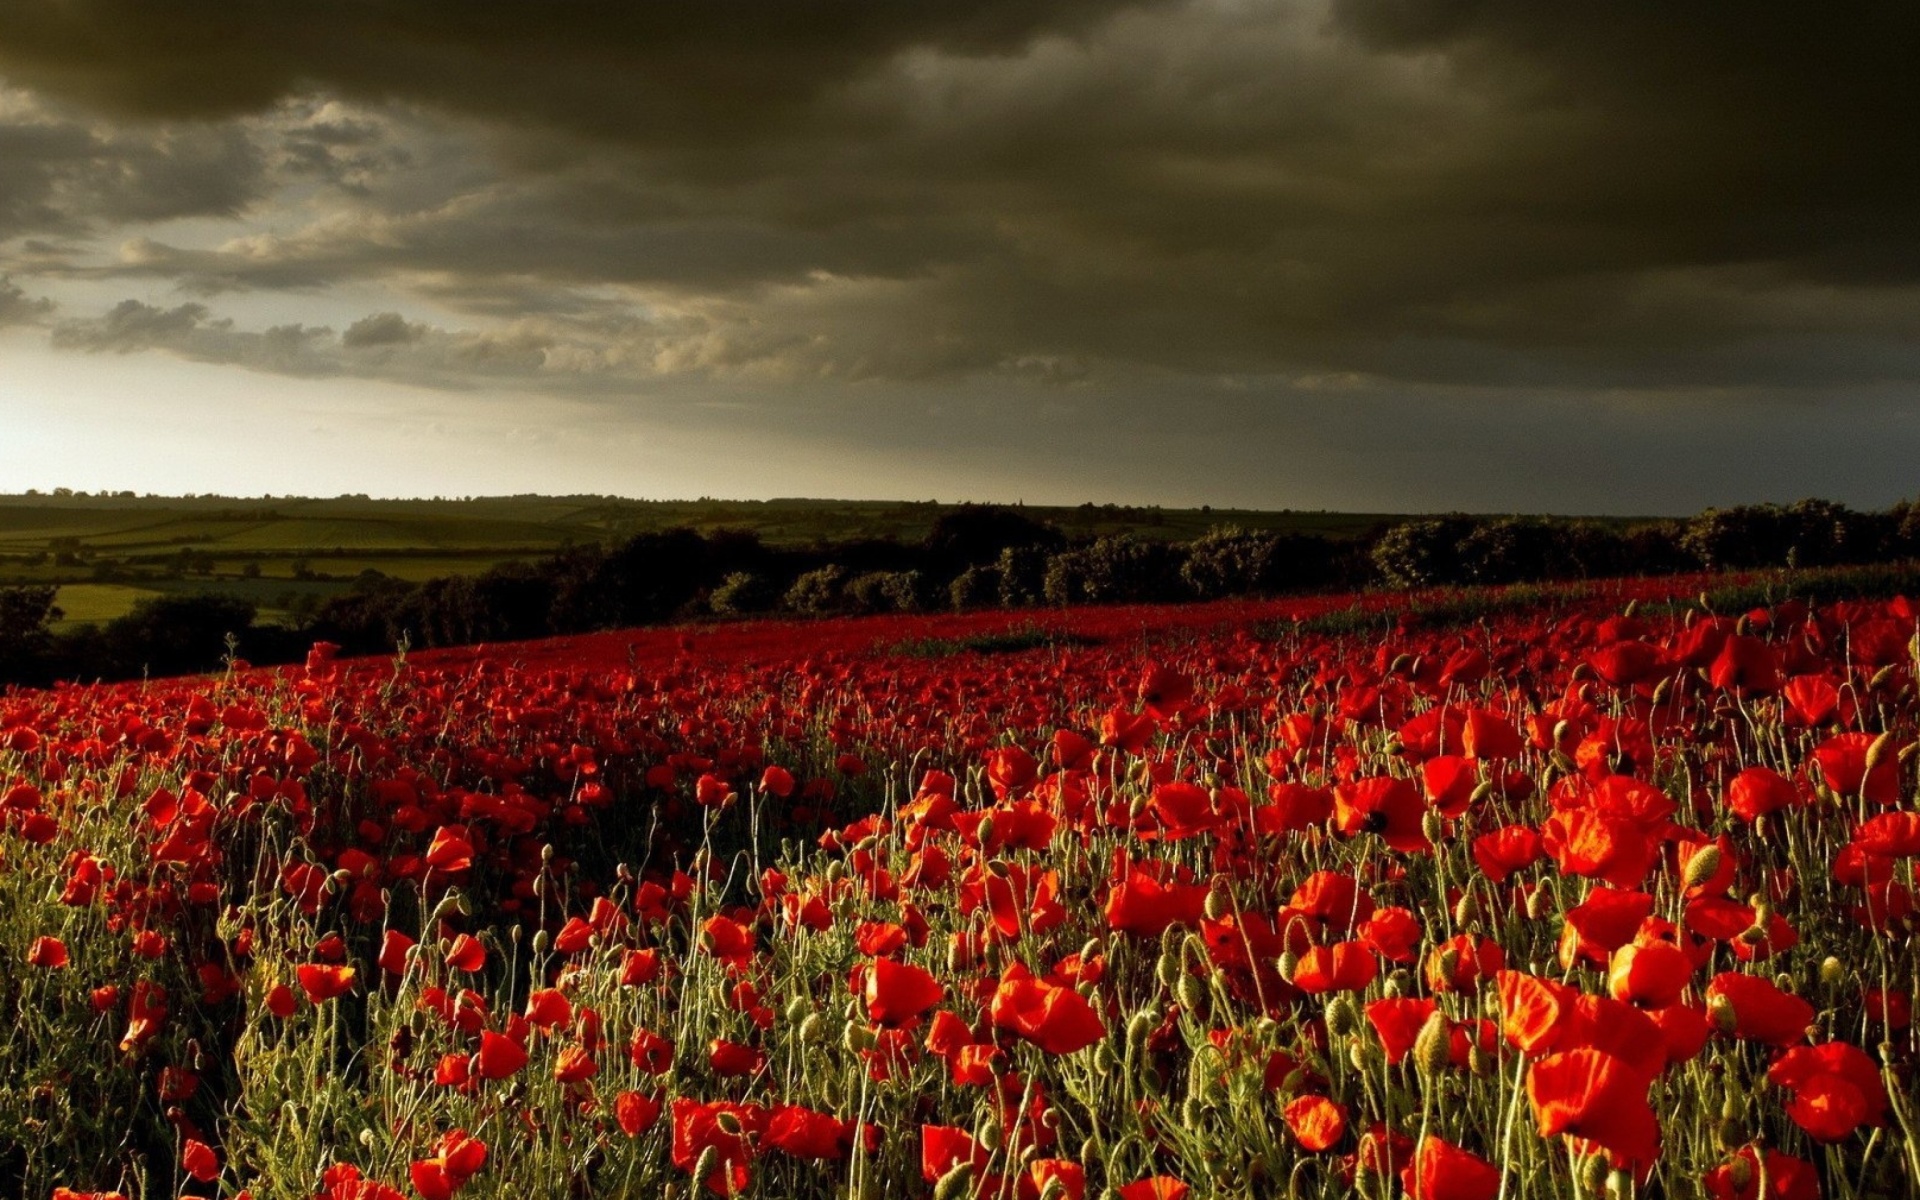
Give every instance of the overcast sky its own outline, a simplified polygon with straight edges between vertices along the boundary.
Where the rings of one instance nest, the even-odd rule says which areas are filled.
[[[1920,13],[1910,4],[1552,4],[1529,0],[780,0],[513,0],[15,0],[0,6],[0,486],[245,493],[799,495],[1364,509],[1681,513],[1711,504],[1819,495],[1871,507],[1920,492]]]

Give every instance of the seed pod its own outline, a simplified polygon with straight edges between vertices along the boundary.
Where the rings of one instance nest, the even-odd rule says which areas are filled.
[[[1683,888],[1702,887],[1717,874],[1723,864],[1723,853],[1716,844],[1708,843],[1695,852],[1688,861],[1682,880]]]

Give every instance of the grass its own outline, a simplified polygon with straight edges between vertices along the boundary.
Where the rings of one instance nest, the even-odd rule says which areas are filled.
[[[1015,654],[1037,649],[1055,650],[1094,647],[1104,644],[1102,639],[1089,635],[1028,625],[1017,629],[952,638],[924,638],[904,640],[888,648],[886,652],[895,656],[924,659],[945,659],[967,654],[988,655]]]

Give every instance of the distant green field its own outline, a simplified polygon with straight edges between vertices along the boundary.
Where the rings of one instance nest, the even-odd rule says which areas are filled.
[[[569,544],[613,542],[644,532],[687,526],[707,534],[722,529],[750,530],[771,546],[802,546],[862,539],[922,540],[940,515],[957,507],[926,502],[788,499],[765,501],[644,501],[592,496],[406,500],[194,497],[115,495],[0,495],[0,584],[57,583],[66,626],[121,616],[143,597],[174,591],[219,592],[253,601],[265,620],[344,590],[365,571],[416,582],[438,576],[478,574],[501,562],[545,556]],[[1075,507],[1023,506],[1025,515],[1053,523],[1073,537],[1127,533],[1147,538],[1187,541],[1220,524],[1352,539],[1401,519],[1391,514],[1147,508],[1092,504]]]

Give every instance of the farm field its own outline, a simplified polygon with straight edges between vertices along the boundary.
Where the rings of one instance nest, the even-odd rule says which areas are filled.
[[[1679,577],[1459,598],[1374,595],[644,629],[348,661],[318,646],[303,667],[0,695],[0,1157],[0,1195],[366,1200],[655,1195],[1167,1200],[1281,1196],[1394,1200],[1903,1197],[1919,1177],[1914,862],[1920,855],[1920,612],[1905,598],[1730,607]]]
[[[646,502],[600,497],[523,497],[417,500],[191,497],[0,495],[0,585],[58,583],[63,629],[124,616],[140,600],[160,591],[227,595],[256,604],[264,621],[282,621],[304,597],[310,602],[343,593],[368,571],[414,584],[438,576],[478,575],[501,563],[539,558],[574,544],[614,542],[642,533],[686,526],[705,534],[728,529],[750,530],[771,546],[806,546],[874,538],[916,543],[953,504],[815,500]],[[1146,538],[1188,540],[1219,524],[1341,537],[1359,537],[1394,520],[1381,514],[1138,509],[1093,505],[1022,510],[1071,534],[1095,536],[1127,532]]]

